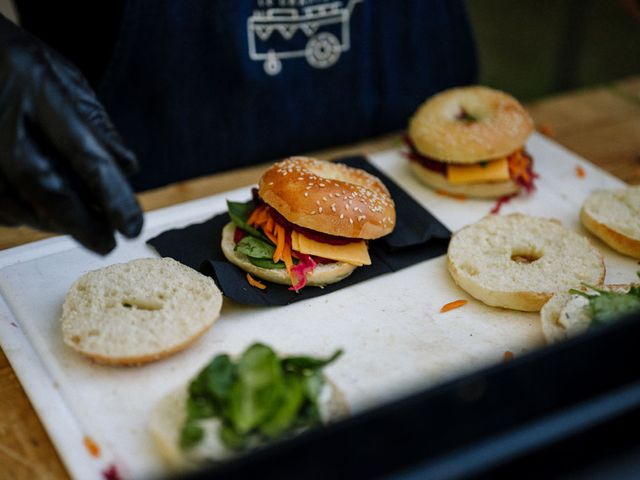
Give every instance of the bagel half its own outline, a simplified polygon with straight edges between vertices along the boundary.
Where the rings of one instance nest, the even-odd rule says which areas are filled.
[[[170,258],[143,258],[86,273],[74,283],[67,294],[62,308],[61,325],[64,342],[73,349],[97,362],[115,365],[137,365],[157,360],[184,349],[197,340],[218,318],[222,304],[222,295],[212,279]]]
[[[464,290],[487,305],[525,311],[539,311],[554,293],[567,291],[582,284],[599,285],[604,281],[605,269],[602,255],[587,239],[563,227],[558,221],[519,214],[502,216],[491,215],[454,233],[448,248],[448,269],[456,284]]]
[[[589,231],[602,240],[615,250],[631,257],[640,259],[640,186],[632,186],[621,189],[613,190],[602,190],[592,193],[584,202],[581,210],[580,217],[583,224]]]
[[[532,168],[532,159],[524,150],[524,145],[533,129],[533,122],[525,110],[515,98],[503,92],[480,86],[471,86],[446,90],[432,97],[420,106],[409,122],[407,140],[412,169],[421,181],[432,188],[454,194],[462,194],[474,197],[499,197],[513,195],[523,188],[528,191],[533,190],[533,181],[536,176]]]

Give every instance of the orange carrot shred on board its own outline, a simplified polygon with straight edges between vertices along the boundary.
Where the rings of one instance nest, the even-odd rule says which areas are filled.
[[[575,170],[576,176],[581,179],[585,177],[586,176],[586,172],[582,166],[578,165],[576,165]]]
[[[462,299],[460,300],[453,301],[444,305],[440,310],[441,313],[447,312],[454,309],[461,307],[467,304],[467,300]]]
[[[538,126],[538,131],[544,135],[550,138],[554,138],[556,137],[555,133],[551,127],[552,126],[550,126],[546,124],[542,124]]]
[[[452,198],[461,201],[465,201],[467,198],[467,196],[463,194],[459,194],[443,191],[445,190],[436,190],[435,193],[441,196]]]
[[[259,281],[255,279],[248,273],[247,272],[246,277],[246,278],[249,284],[254,287],[263,290],[267,288],[266,285]]]
[[[100,448],[98,444],[89,436],[84,435],[83,439],[83,443],[90,455],[96,458],[100,456]]]

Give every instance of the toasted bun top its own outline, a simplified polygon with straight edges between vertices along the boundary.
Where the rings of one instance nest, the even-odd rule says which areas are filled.
[[[421,105],[409,122],[409,135],[418,151],[425,156],[452,163],[470,163],[503,157],[522,147],[533,129],[533,122],[520,103],[513,97],[503,92],[480,86],[471,86],[446,90],[432,97]]]
[[[326,234],[353,238],[374,239],[390,233],[395,226],[395,206],[386,187],[378,178],[364,171],[341,164],[323,161],[305,157],[292,157],[274,164],[259,180],[259,193],[262,199],[290,222]]]

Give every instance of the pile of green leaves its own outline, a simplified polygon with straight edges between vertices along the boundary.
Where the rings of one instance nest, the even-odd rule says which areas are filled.
[[[240,240],[235,246],[235,250],[246,255],[251,263],[261,268],[274,269],[280,269],[285,268],[285,263],[281,261],[274,263],[272,259],[275,251],[275,245],[259,230],[247,224],[247,221],[251,213],[256,207],[256,203],[253,201],[243,203],[227,201],[229,215],[234,224],[239,228],[249,234]]]
[[[226,447],[233,450],[239,450],[292,433],[300,429],[319,425],[321,420],[318,402],[324,383],[321,369],[336,360],[343,353],[339,350],[328,358],[324,359],[301,356],[279,358],[271,348],[262,344],[254,344],[235,362],[226,354],[216,356],[190,384],[186,406],[187,417],[180,434],[180,447],[186,450],[198,444],[204,436],[204,431],[198,424],[200,420],[215,417],[221,421],[220,438]]]
[[[605,325],[620,318],[620,317],[633,312],[640,311],[640,285],[632,286],[627,293],[608,291],[602,290],[592,286],[584,285],[596,293],[592,294],[574,289],[570,290],[570,293],[582,296],[589,300],[588,308],[591,318],[591,322],[590,326],[598,326]],[[640,271],[638,275],[640,278]]]

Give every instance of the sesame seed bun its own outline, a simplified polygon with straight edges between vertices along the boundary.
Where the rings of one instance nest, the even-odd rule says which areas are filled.
[[[511,96],[503,92],[480,86],[470,86],[446,90],[432,97],[421,105],[409,122],[409,135],[418,152],[425,156],[449,163],[469,164],[504,157],[521,148],[533,129],[533,121],[519,102]]]
[[[323,233],[343,237],[366,239],[375,239],[390,233],[395,226],[395,206],[386,187],[378,178],[362,170],[353,168],[342,164],[322,161],[306,157],[292,157],[274,164],[262,177],[259,183],[259,194],[262,199],[291,223]]]

